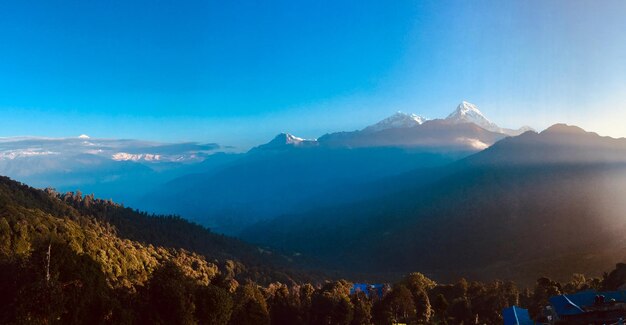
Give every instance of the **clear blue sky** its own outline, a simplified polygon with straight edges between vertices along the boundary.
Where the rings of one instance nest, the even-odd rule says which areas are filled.
[[[626,1],[363,1],[293,1],[94,1],[5,1],[0,3],[0,136],[26,135],[69,136],[85,133],[96,137],[135,138],[173,141],[194,140],[246,147],[268,141],[274,134],[285,131],[306,137],[317,137],[327,132],[359,129],[399,110],[432,117],[444,117],[463,99],[477,104],[490,119],[503,126],[516,127],[527,124],[539,129],[556,122],[574,123],[606,135],[626,136]]]

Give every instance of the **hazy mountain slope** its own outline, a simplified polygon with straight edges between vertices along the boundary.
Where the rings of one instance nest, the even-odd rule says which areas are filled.
[[[476,165],[534,165],[557,164],[592,164],[596,163],[603,164],[616,163],[620,164],[626,162],[626,138],[618,138],[602,137],[592,132],[587,132],[579,127],[562,124],[556,124],[540,133],[528,132],[518,137],[506,139],[497,145],[491,148],[484,154],[478,154],[468,158],[467,162]]]
[[[287,148],[283,150],[258,150],[250,153],[243,158],[214,172],[184,176],[169,183],[158,192],[145,197],[147,204],[155,206],[157,211],[180,214],[195,221],[209,226],[219,231],[235,232],[254,222],[278,215],[308,208],[339,202],[337,197],[325,195],[341,188],[354,188],[354,184],[359,184],[413,169],[417,166],[438,166],[452,161],[458,157],[450,154],[414,151],[396,148],[335,149],[317,147],[313,148]],[[320,198],[316,201],[311,203],[310,198]],[[455,153],[460,156],[466,153]]]
[[[79,190],[149,211],[168,214],[177,214],[198,222],[219,232],[234,234],[251,223],[281,215],[368,197],[378,194],[361,185],[415,169],[426,169],[443,165],[484,149],[506,136],[506,132],[488,120],[474,105],[464,102],[447,119],[430,120],[413,114],[397,113],[359,131],[328,134],[318,139],[304,139],[283,132],[272,140],[241,154],[216,153],[220,146],[213,144],[189,143],[163,143],[133,140],[91,138],[85,135],[74,138],[51,138],[17,137],[0,139],[0,173],[37,187],[53,187],[60,191],[72,191]],[[492,129],[487,130],[476,123]]]
[[[80,183],[72,183],[68,184],[61,180],[54,182],[50,186],[54,187],[60,191],[73,191],[80,190],[84,193],[93,193],[101,197],[113,199],[114,201],[119,202],[144,210],[148,209],[152,211],[151,206],[146,206],[144,199],[146,194],[174,179],[187,175],[191,175],[210,172],[239,159],[240,154],[226,153],[215,153],[205,158],[202,162],[190,163],[171,163],[163,162],[155,164],[140,164],[142,167],[137,167],[138,163],[122,162],[115,162],[118,164],[125,163],[132,164],[130,169],[140,170],[138,168],[143,168],[142,172],[123,174],[117,177],[106,178],[112,174],[106,174],[101,178],[92,178]],[[36,185],[42,187],[46,186],[39,181]],[[101,175],[98,171],[94,171],[94,175]],[[55,179],[46,177],[46,179]]]
[[[454,123],[444,120],[431,120],[417,126],[402,128],[390,128],[374,132],[370,132],[366,130],[360,131],[335,133],[322,136],[318,140],[321,144],[332,147],[362,147],[385,146],[418,147],[441,151],[479,151],[507,136],[504,134],[488,131],[472,123]]]
[[[488,149],[442,169],[440,178],[429,183],[412,186],[413,178],[408,173],[404,179],[397,178],[397,187],[378,199],[314,211],[301,215],[287,216],[250,228],[244,234],[244,238],[265,244],[286,247],[322,258],[330,265],[361,269],[373,272],[401,272],[412,269],[423,270],[436,277],[450,277],[468,275],[479,277],[499,277],[529,280],[541,273],[556,276],[605,268],[626,256],[626,246],[620,234],[626,229],[626,208],[622,196],[626,189],[626,140],[605,138],[571,127],[557,125],[539,134],[529,132],[518,137],[505,139]]]
[[[297,213],[310,209],[358,200],[378,194],[391,185],[387,182],[379,183],[382,187],[375,190],[362,185],[412,170],[439,167],[484,149],[507,136],[499,127],[490,132],[474,123],[480,123],[493,126],[474,105],[463,102],[448,119],[429,120],[414,114],[397,113],[360,131],[327,134],[317,139],[304,139],[283,132],[269,142],[254,148],[232,163],[207,172],[180,177],[145,197],[142,207],[165,213],[176,213],[208,226],[220,232],[235,233],[255,222],[284,214]]]

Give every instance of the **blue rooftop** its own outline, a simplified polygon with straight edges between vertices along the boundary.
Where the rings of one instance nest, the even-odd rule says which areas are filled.
[[[597,292],[592,290],[588,290],[568,295],[560,295],[551,297],[549,300],[555,311],[560,316],[566,316],[584,313],[583,307],[590,306],[595,303],[596,296],[600,295],[604,296],[606,301],[613,299],[618,302],[626,302],[626,291],[602,292]]]
[[[504,325],[534,325],[534,323],[531,319],[527,310],[516,306],[512,306],[503,310]]]
[[[351,289],[349,294],[353,294],[359,291],[364,292],[367,297],[369,298],[370,290],[375,290],[375,291],[379,298],[383,296],[383,291],[384,285],[382,284],[373,284],[355,283]]]

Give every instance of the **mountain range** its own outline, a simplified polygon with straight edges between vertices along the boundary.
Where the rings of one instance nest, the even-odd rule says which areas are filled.
[[[626,206],[620,196],[626,190],[626,140],[603,137],[574,126],[556,124],[541,132],[525,127],[515,130],[502,128],[485,117],[475,105],[463,101],[450,115],[441,119],[429,119],[413,114],[398,113],[360,130],[326,134],[316,139],[306,139],[285,133],[246,152],[236,153],[214,144],[167,144],[128,140],[106,140],[81,137],[65,139],[7,138],[0,139],[0,172],[39,187],[56,187],[62,190],[77,189],[103,197],[123,198],[124,203],[144,210],[166,214],[176,214],[222,233],[234,234],[267,250],[314,259],[326,269],[345,273],[357,270],[372,277],[389,278],[417,269],[436,279],[454,279],[461,276],[486,279],[499,278],[530,281],[539,273],[564,278],[575,272],[585,273],[608,268],[626,255],[626,246],[619,235],[626,229]]]
[[[540,133],[530,132],[501,140],[489,148],[448,165],[424,171],[417,170],[386,180],[389,184],[374,198],[281,217],[252,226],[242,235],[248,241],[280,248],[289,248],[303,254],[316,256],[326,262],[329,268],[355,269],[376,274],[401,274],[410,269],[419,269],[438,280],[462,277],[512,279],[529,284],[535,274],[547,274],[559,278],[567,278],[573,273],[592,272],[593,267],[607,267],[626,257],[626,245],[622,235],[626,228],[626,208],[622,196],[626,191],[626,139],[614,139],[587,132],[577,127],[557,124]]]
[[[416,169],[442,166],[487,148],[505,137],[518,134],[529,128],[523,128],[515,131],[501,128],[486,118],[476,106],[464,101],[447,118],[430,120],[414,114],[397,113],[379,122],[356,131],[325,134],[317,139],[305,139],[283,132],[269,142],[255,147],[244,153],[237,153],[213,143],[163,143],[133,140],[97,139],[84,135],[74,138],[45,138],[23,137],[0,139],[0,173],[37,187],[53,187],[61,191],[80,190],[154,212],[181,215],[221,232],[235,234],[254,222],[322,205],[330,205],[364,197],[365,191],[359,189],[361,185]]]
[[[153,209],[161,213],[177,213],[221,232],[236,234],[245,227],[255,222],[320,206],[327,206],[363,197],[362,185],[419,168],[431,168],[445,165],[479,151],[508,136],[504,129],[498,127],[487,119],[474,105],[463,101],[447,119],[430,120],[411,114],[397,113],[380,122],[357,131],[326,134],[317,139],[305,139],[286,133],[281,133],[268,143],[253,148],[230,163],[208,171],[180,177],[149,194],[135,204],[142,208]],[[480,127],[476,123],[491,126],[493,132]]]
[[[517,130],[501,128],[494,123],[488,120],[476,106],[463,100],[447,118],[430,120],[418,115],[399,112],[375,124],[358,131],[333,133],[324,135],[316,140],[308,140],[309,145],[316,144],[320,146],[347,148],[370,147],[400,147],[419,148],[423,150],[438,151],[474,151],[484,149],[506,136],[513,136],[521,134],[532,129],[528,127],[523,127]]]

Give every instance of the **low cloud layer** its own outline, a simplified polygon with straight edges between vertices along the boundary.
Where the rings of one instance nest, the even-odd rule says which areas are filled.
[[[194,142],[174,143],[162,143],[138,140],[116,139],[94,139],[84,135],[74,138],[46,138],[20,137],[0,138],[0,160],[10,160],[40,156],[62,156],[93,155],[114,160],[125,160],[155,162],[173,162],[200,161],[220,148],[218,144],[210,143],[206,144]]]

